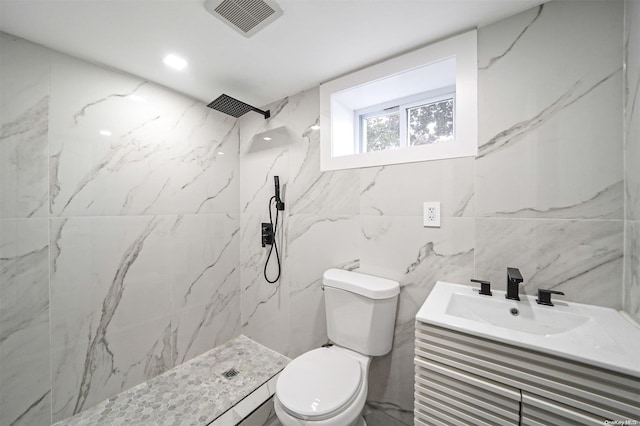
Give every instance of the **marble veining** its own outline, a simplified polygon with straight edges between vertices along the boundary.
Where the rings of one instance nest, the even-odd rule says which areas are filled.
[[[622,135],[621,86],[623,79],[621,50],[610,46],[620,45],[620,29],[623,15],[622,4],[591,2],[579,5],[560,2],[550,2],[544,5],[542,11],[533,9],[481,29],[479,33],[479,60],[482,65],[495,57],[502,57],[490,67],[479,70],[479,90],[492,95],[480,100],[479,152],[476,161],[475,200],[478,216],[559,219],[602,219],[621,220],[624,215],[624,179],[621,144],[615,143]],[[563,28],[565,22],[578,12],[584,18],[567,33]],[[604,53],[596,58],[592,55],[593,48]],[[513,47],[504,56],[505,43]],[[514,44],[520,34],[525,34]],[[513,74],[523,78],[514,79]]]
[[[532,19],[520,32],[517,36],[507,48],[500,54],[491,58],[486,65],[479,65],[480,70],[488,69],[490,67],[495,63],[501,59],[511,51],[516,44],[524,35],[527,31],[536,21],[540,16],[543,10],[544,4],[543,4],[538,7],[536,15]]]
[[[88,103],[86,105],[82,106],[80,110],[73,115],[73,125],[74,127],[78,125],[78,120],[85,115],[85,113],[87,110],[112,98],[124,98],[128,96],[134,95],[139,89],[148,83],[148,81],[142,81],[136,86],[131,90],[124,93],[116,93],[107,95],[107,96]]]
[[[2,126],[1,163],[0,221],[4,229],[17,217],[39,230],[20,253],[31,253],[31,274],[10,274],[14,280],[50,281],[50,299],[43,286],[33,307],[46,306],[48,321],[22,322],[1,344],[0,387],[13,389],[9,397],[2,391],[0,423],[46,424],[72,415],[76,405],[86,409],[134,386],[145,393],[142,383],[242,333],[283,354],[296,356],[327,341],[321,275],[330,267],[357,269],[401,282],[393,351],[372,361],[368,409],[403,423],[412,424],[413,383],[413,318],[437,279],[466,283],[469,278],[491,279],[496,286],[504,285],[504,267],[517,265],[524,272],[526,293],[549,287],[562,289],[570,300],[618,307],[623,293],[625,310],[639,318],[638,247],[638,109],[638,1],[627,1],[626,68],[621,69],[622,2],[551,2],[479,29],[479,157],[320,173],[319,132],[310,127],[319,121],[318,88],[296,94],[266,106],[273,113],[269,121],[255,113],[233,120],[157,85],[2,36]],[[267,249],[260,246],[260,222],[268,220],[267,202],[273,194],[273,175],[279,175],[286,208],[279,220],[283,274],[277,285],[265,284],[262,275]],[[185,419],[173,387],[159,400],[139,408],[143,416],[161,409],[176,423]],[[442,228],[430,229],[422,227],[422,201],[442,201]],[[263,142],[261,133],[281,129],[287,138]],[[235,425],[248,407],[227,411],[225,419]],[[4,264],[20,254],[8,254],[3,233],[2,256]],[[106,417],[117,407],[114,401],[101,403]],[[24,77],[31,89],[14,84]],[[8,310],[2,305],[3,332]],[[36,256],[43,247],[50,256]]]
[[[45,96],[14,120],[9,122],[3,123],[0,129],[0,164],[2,164],[0,201],[2,201],[0,211],[2,217],[27,217],[44,216],[46,212],[48,196],[46,184],[46,165],[49,97]]]
[[[49,357],[48,238],[47,220],[43,218],[35,219],[0,219],[0,424],[14,425],[51,424],[51,388],[48,378],[50,374]]]
[[[586,83],[580,80],[576,81],[567,91],[563,93],[552,103],[543,109],[534,116],[528,119],[515,124],[494,136],[490,139],[479,146],[478,154],[476,158],[480,159],[494,152],[521,140],[519,137],[536,129],[556,115],[588,95],[597,88],[608,81],[621,72],[620,67],[594,84],[584,87]]]
[[[77,415],[57,423],[58,426],[70,426],[74,425],[97,426],[123,424],[167,425],[192,425],[217,424],[216,419],[230,410],[237,404],[267,383],[287,365],[289,359],[268,349],[246,337],[241,335],[234,339],[141,384],[104,401],[93,407]],[[228,379],[221,374],[234,367],[240,374]],[[258,407],[272,395],[274,388],[269,386],[273,390],[264,399],[254,401],[255,405],[248,412]]]
[[[0,34],[0,256],[2,265],[0,315],[0,424],[44,425],[62,419],[140,383],[233,338],[240,333],[239,236],[239,129],[237,121],[206,108],[203,104],[136,77],[88,63],[5,34]]]
[[[542,220],[526,219],[485,219],[477,218],[476,223],[477,231],[475,272],[478,278],[490,280],[496,288],[504,290],[506,285],[506,266],[519,267],[524,277],[524,292],[534,295],[538,288],[548,288],[564,291],[566,300],[582,303],[595,303],[599,305],[619,309],[621,297],[620,291],[621,287],[615,284],[622,281],[623,237],[623,221]],[[494,244],[497,239],[502,244]]]
[[[138,257],[144,246],[145,240],[159,223],[153,218],[125,251],[102,306],[101,316],[94,335],[87,349],[79,391],[73,409],[74,414],[79,412],[83,409],[94,379],[93,374],[106,359],[108,364],[113,370],[113,353],[110,348],[106,337],[107,329],[113,318],[122,298],[125,287],[125,279],[129,270]],[[109,374],[103,380],[109,380]]]
[[[200,102],[180,96],[154,84],[131,76],[111,72],[62,55],[52,57],[51,78],[51,107],[54,112],[49,130],[50,154],[50,209],[52,215],[68,217],[76,216],[158,214],[214,214],[237,210],[239,131],[236,121],[207,108]]]
[[[624,58],[625,62],[624,85],[625,120],[624,144],[625,148],[625,246],[623,298],[624,309],[634,320],[640,324],[640,109],[638,105],[640,94],[640,1],[626,0],[625,5],[625,31]]]
[[[624,195],[624,182],[621,180],[605,188],[588,199],[579,201],[575,204],[554,207],[547,205],[535,207],[528,207],[512,210],[514,211],[500,211],[492,212],[491,217],[509,217],[513,218],[520,217],[526,218],[535,217],[571,218],[590,219],[592,215],[588,212],[600,211],[605,213],[603,218],[617,219],[619,209],[615,208],[612,210],[610,206],[621,206]]]

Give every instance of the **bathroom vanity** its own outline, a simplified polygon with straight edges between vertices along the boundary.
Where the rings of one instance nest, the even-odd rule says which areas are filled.
[[[506,300],[503,292],[493,290],[493,296],[482,296],[472,287],[439,281],[416,317],[415,352],[415,402],[414,417],[416,425],[590,425],[640,422],[640,329],[613,309],[565,302],[555,302],[555,306],[539,306],[531,296],[522,296],[519,302]]]

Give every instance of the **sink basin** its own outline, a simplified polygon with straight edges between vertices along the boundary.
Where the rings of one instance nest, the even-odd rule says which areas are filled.
[[[506,300],[504,291],[493,290],[493,296],[480,295],[475,287],[452,283],[438,282],[416,315],[418,321],[522,347],[556,355],[640,377],[640,327],[614,309],[564,301],[559,298],[554,301],[555,306],[544,306],[535,303],[535,297],[520,294],[521,301]]]
[[[445,314],[485,323],[526,333],[541,335],[547,335],[561,333],[571,330],[584,324],[589,320],[587,316],[554,310],[546,309],[542,312],[528,304],[522,304],[502,298],[502,300],[489,297],[479,301],[478,296],[456,293],[452,293],[445,310]]]

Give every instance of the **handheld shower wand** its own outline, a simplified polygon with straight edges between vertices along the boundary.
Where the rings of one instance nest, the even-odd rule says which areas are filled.
[[[281,273],[281,265],[277,242],[277,235],[279,212],[284,210],[285,205],[280,196],[280,191],[279,176],[274,176],[274,180],[275,194],[270,199],[268,205],[270,222],[261,224],[261,233],[262,246],[270,245],[269,252],[266,259],[264,269],[264,276],[266,281],[273,284],[279,280]],[[275,248],[275,256],[277,263],[277,275],[275,279],[270,279],[267,275],[267,267],[271,258],[272,253]],[[272,215],[272,204],[275,204],[276,209],[275,214],[275,224]]]
[[[279,176],[274,176],[275,195],[276,209],[282,211],[284,210],[284,206],[285,206],[280,197],[280,193]]]

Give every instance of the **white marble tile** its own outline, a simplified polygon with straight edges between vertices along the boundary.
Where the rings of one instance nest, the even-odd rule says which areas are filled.
[[[362,233],[360,237],[360,266],[363,272],[369,271],[384,277],[397,280],[403,285],[414,287],[432,287],[437,280],[460,280],[472,274],[473,251],[475,238],[473,218],[449,218],[443,219],[441,228],[428,228],[423,226],[422,216],[362,216]],[[418,303],[423,304],[421,299]]]
[[[224,304],[224,299],[231,294],[238,295],[239,272],[238,259],[240,236],[240,221],[237,214],[230,215],[215,214],[217,215],[192,215],[170,216],[171,222],[167,224],[169,231],[166,242],[171,251],[171,282],[173,307],[178,308],[206,304],[217,298]]]
[[[273,377],[266,383],[268,392],[271,396],[275,394],[277,382],[279,377],[280,373],[279,373]]]
[[[125,329],[107,329],[102,337],[100,330],[84,339],[76,339],[77,345],[59,346],[52,347],[51,355],[53,398],[53,420],[58,421],[87,409],[123,391],[141,383],[161,373],[174,366],[175,354],[172,340],[171,317],[155,318],[143,323],[137,323]]]
[[[40,217],[48,215],[48,141],[47,137],[49,105],[49,58],[46,49],[0,32],[0,203],[0,217],[5,218],[28,217]]]
[[[506,267],[518,267],[525,279],[520,291],[534,296],[539,288],[563,291],[565,300],[599,305],[620,309],[623,251],[623,221],[544,220],[516,219],[478,219],[476,221],[476,277],[492,281],[494,288],[506,290]]]
[[[237,423],[234,411],[231,409],[227,411],[227,412],[220,416],[211,423],[211,426],[235,426]]]
[[[624,275],[623,308],[640,324],[640,175],[640,102],[639,98],[640,94],[640,2],[627,0],[625,4],[625,137],[625,201],[626,205],[625,228],[625,268]]]
[[[228,340],[240,332],[239,241],[239,128],[234,119],[211,110],[200,103],[137,78],[93,65],[0,33],[0,139],[0,200],[2,268],[1,359],[0,424],[50,424],[52,409],[54,419],[61,419]],[[61,218],[16,222],[4,218],[50,216]],[[23,253],[19,250],[37,242],[36,233],[44,243]]]
[[[49,354],[48,219],[2,219],[0,223],[0,424],[22,425],[51,424],[51,395]]]
[[[358,254],[358,244],[360,232],[360,216],[333,215],[327,216],[304,214],[295,214],[290,216],[287,234],[287,270],[290,294],[289,299],[290,303],[289,318],[290,348],[287,355],[293,358],[307,351],[327,343],[326,318],[323,292],[321,288],[323,272],[330,268],[353,269],[359,267]]]
[[[269,248],[261,246],[261,222],[269,222],[269,202],[274,193],[274,176],[279,176],[283,201],[288,203],[288,139],[267,141],[255,136],[269,129],[270,122],[257,115],[249,115],[242,118],[241,151],[240,210],[241,214],[240,257],[242,303],[242,321],[243,333],[272,348],[281,351],[286,350],[286,337],[278,331],[286,326],[286,304],[283,298],[288,298],[288,292],[281,291],[281,286],[286,285],[284,275],[276,285],[267,283],[263,276],[263,271]],[[284,212],[278,212],[279,229],[278,233],[279,249],[282,260],[285,252],[285,243],[284,234],[288,212],[288,205]],[[276,118],[286,104],[285,100],[267,107]],[[275,278],[277,272],[274,252],[268,272],[271,279]],[[276,211],[272,208],[274,223]],[[269,342],[273,336],[277,341]]]
[[[413,424],[413,401],[415,368],[413,362],[415,355],[415,349],[413,339],[402,344],[394,343],[393,352],[383,357],[374,358],[370,367],[370,382],[367,403],[369,408],[393,419],[402,424],[409,425]],[[392,420],[384,425],[394,424]],[[410,329],[413,333],[413,325]],[[407,334],[409,328],[407,323]]]
[[[469,216],[474,214],[473,198],[474,192],[474,159],[469,157],[456,159],[404,164],[362,169],[360,173],[360,210],[362,214],[371,215],[412,216],[419,216],[423,214],[423,203],[427,201],[441,201],[442,216],[447,217]]]
[[[634,221],[626,221],[625,226],[625,276],[625,281],[623,299],[624,304],[623,309],[628,313],[640,324],[640,222]]]
[[[278,234],[278,244],[281,262],[281,278],[273,284],[267,282],[264,277],[264,270],[270,246],[261,247],[260,240],[260,222],[268,221],[268,212],[266,220],[264,214],[242,214],[241,219],[240,265],[241,287],[241,319],[242,333],[264,345],[281,353],[287,353],[289,341],[288,337],[289,299],[289,288],[287,275],[285,238],[286,220],[281,219]],[[267,270],[268,279],[274,280],[277,275],[277,263],[274,249]]]
[[[174,364],[173,348],[162,347],[172,344],[170,274],[171,248],[166,245],[170,218],[133,217],[129,218],[84,218],[52,219],[51,246],[56,248],[52,262],[51,289],[51,327],[54,419],[58,420],[76,413],[145,379],[146,369],[151,377]]]
[[[293,138],[289,148],[291,181],[289,195],[290,210],[292,214],[357,214],[359,210],[358,200],[359,186],[359,170],[348,170],[329,172],[320,172],[320,131],[310,127],[319,123],[319,92],[317,88],[290,97],[288,102],[289,118],[286,125],[300,137]]]
[[[272,119],[267,120],[256,114],[244,116],[240,121],[243,130],[240,139],[241,150],[240,165],[240,211],[241,215],[240,234],[241,317],[242,333],[270,348],[282,353],[287,353],[289,342],[288,330],[289,308],[289,294],[286,261],[286,233],[289,210],[289,156],[290,132],[286,137],[265,141],[261,138],[261,133],[282,125],[281,118],[286,116],[286,107],[288,98],[266,107],[271,110]],[[261,247],[261,222],[269,222],[269,202],[274,193],[274,175],[280,176],[281,196],[285,203],[285,210],[278,213],[278,246],[283,272],[278,282],[271,284],[264,279],[264,269],[270,247]],[[275,249],[266,271],[272,281],[277,275]],[[272,207],[272,216],[275,223],[276,209]]]
[[[135,323],[166,315],[171,309],[170,275],[171,248],[167,244],[167,236],[170,231],[171,217],[107,217],[103,218],[85,218],[51,219],[51,246],[57,249],[52,259],[51,292],[51,329],[52,345],[56,347],[71,339],[87,336],[91,330],[104,332],[107,325],[112,329],[124,329]]]
[[[285,203],[285,209],[284,214],[288,214],[288,185],[289,181],[288,168],[288,150],[286,146],[275,146],[268,149],[263,149],[245,154],[241,157],[240,176],[240,211],[242,215],[251,215],[260,214],[265,223],[269,218],[269,212],[268,207],[270,198],[274,195],[274,176],[279,176],[282,198]]]
[[[485,216],[605,219],[621,219],[623,214],[622,155],[620,142],[622,135],[621,65],[620,32],[622,25],[622,2],[549,2],[537,8],[481,29],[479,33],[479,77],[480,105],[479,152],[476,164],[476,191],[478,215]],[[573,22],[569,32],[566,22]]]
[[[625,119],[625,188],[626,216],[628,220],[640,221],[640,2],[629,0],[625,1],[625,27],[626,31],[625,36]]]
[[[124,74],[120,74],[62,55],[56,55],[52,61],[50,150],[51,160],[51,212],[61,216],[194,213],[217,213],[236,212],[238,200],[238,131],[234,120],[207,108],[202,103],[168,91],[161,87]]]
[[[237,426],[272,426],[281,425],[277,418],[274,407],[273,399],[271,398],[263,404],[257,409],[248,417]]]
[[[240,323],[240,304],[239,283],[235,281],[233,291],[225,294],[225,288],[220,289],[208,304],[178,310],[173,312],[172,321],[172,332],[175,337],[171,347],[176,356],[176,365],[190,359],[239,335],[241,330]]]
[[[203,352],[239,333],[239,274],[237,268],[238,220],[224,215],[189,215],[185,216],[109,217],[53,219],[51,242],[53,250],[51,288],[51,336],[54,353],[54,414],[57,419],[63,418],[158,374]]]
[[[437,281],[442,280],[465,283],[473,277],[474,247],[475,242],[474,220],[470,218],[445,218],[440,229],[422,227],[422,216],[362,216],[362,234],[360,239],[361,271],[398,280],[401,285],[392,353],[374,360],[371,366],[368,404],[408,424],[412,422],[413,402],[413,348],[415,315]]]
[[[266,384],[264,384],[258,388],[233,407],[236,421],[239,422],[248,417],[256,409],[271,397],[267,389]]]

